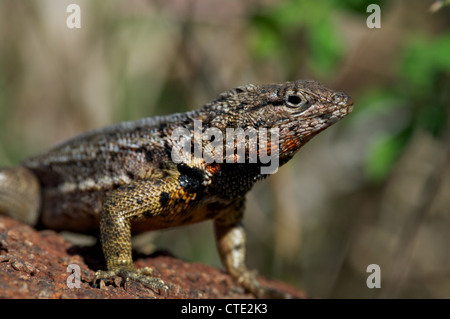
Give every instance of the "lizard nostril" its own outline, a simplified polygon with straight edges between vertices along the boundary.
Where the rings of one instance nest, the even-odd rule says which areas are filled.
[[[353,101],[351,97],[341,92],[338,92],[334,94],[332,98],[332,102],[335,104],[342,104],[346,106],[350,106],[353,105]]]
[[[335,93],[332,98],[333,103],[338,104],[344,99],[344,96],[340,93]]]

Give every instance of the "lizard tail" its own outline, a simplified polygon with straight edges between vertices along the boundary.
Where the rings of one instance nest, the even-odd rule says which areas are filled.
[[[30,225],[36,225],[38,220],[41,203],[41,187],[37,178],[29,169],[22,167],[14,167],[8,168],[0,169],[0,214],[7,215]]]

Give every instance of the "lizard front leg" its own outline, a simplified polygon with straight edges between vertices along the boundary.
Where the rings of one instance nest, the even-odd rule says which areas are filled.
[[[163,189],[160,185],[168,181],[161,180],[157,181],[149,180],[142,180],[119,188],[111,193],[104,202],[100,223],[101,240],[108,271],[97,271],[94,278],[94,284],[97,280],[108,279],[115,276],[119,276],[124,279],[126,284],[130,279],[141,283],[145,286],[152,289],[162,290],[167,293],[168,288],[161,279],[150,276],[152,270],[148,267],[137,269],[133,266],[132,253],[131,222],[137,219],[159,215],[163,208],[158,201],[160,195],[158,190]]]
[[[261,286],[257,278],[257,272],[248,270],[245,262],[246,248],[246,237],[244,228],[241,222],[244,206],[244,198],[237,201],[215,220],[215,230],[217,245],[221,259],[228,273],[242,286],[258,298],[290,298],[290,295],[268,288]]]

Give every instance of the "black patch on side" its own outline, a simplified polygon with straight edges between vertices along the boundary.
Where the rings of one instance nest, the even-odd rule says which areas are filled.
[[[186,191],[190,193],[197,193],[200,195],[203,191],[205,187],[203,186],[204,176],[204,172],[199,169],[194,167],[190,167],[183,163],[177,165],[178,170],[180,173],[178,180],[180,184],[184,189]]]
[[[161,207],[165,207],[170,198],[170,194],[166,192],[161,192],[159,200]]]

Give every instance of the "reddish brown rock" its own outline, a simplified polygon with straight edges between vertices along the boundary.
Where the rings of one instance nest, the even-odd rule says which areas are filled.
[[[104,267],[103,257],[99,246],[84,248],[74,246],[54,231],[48,230],[40,231],[7,217],[0,216],[0,298],[253,298],[251,294],[246,293],[223,271],[198,263],[188,263],[171,256],[161,255],[139,258],[135,263],[137,267],[149,266],[153,268],[154,274],[164,280],[169,287],[168,296],[163,292],[153,291],[137,283],[130,281],[126,289],[116,286],[114,282],[106,283],[101,289],[92,287],[91,282],[94,275],[94,270]],[[304,294],[287,284],[261,279],[264,285],[289,293],[295,298],[304,298]],[[67,280],[71,273],[66,270],[70,264],[79,265],[81,272],[80,288],[68,288]],[[68,280],[73,283],[76,281]]]

